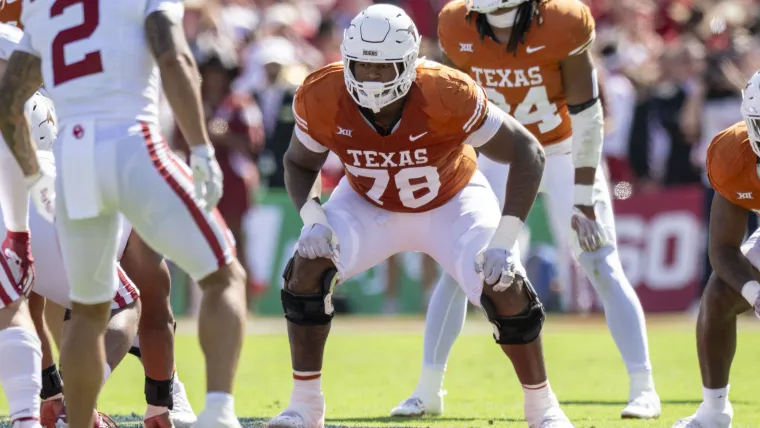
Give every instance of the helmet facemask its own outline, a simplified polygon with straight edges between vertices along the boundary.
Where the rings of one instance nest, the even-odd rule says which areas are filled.
[[[742,112],[743,118],[746,124],[748,132],[749,141],[752,149],[757,156],[760,157],[760,115],[755,116],[751,116],[747,115],[743,110]]]
[[[748,131],[748,136],[752,150],[760,158],[760,70],[750,79],[747,85],[742,92],[743,99],[740,110]]]
[[[349,59],[344,56],[344,72],[345,82],[349,92],[356,103],[377,113],[384,107],[404,97],[410,89],[412,84],[416,78],[416,55],[405,60],[392,63],[396,74],[395,78],[388,82],[382,82],[370,81],[360,82],[355,75],[355,68],[358,62],[369,62],[367,61],[358,61]]]
[[[341,49],[344,71],[344,79],[348,91],[356,103],[377,113],[384,107],[406,96],[416,78],[416,64],[418,60],[421,39],[415,25],[402,9],[392,5],[376,4],[359,14],[345,31]],[[388,82],[368,81],[359,81],[356,76],[357,63],[392,64],[395,70],[395,77]]]

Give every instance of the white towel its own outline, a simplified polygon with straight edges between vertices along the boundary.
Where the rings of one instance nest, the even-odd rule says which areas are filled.
[[[72,120],[59,137],[60,150],[59,169],[66,208],[69,218],[77,220],[97,217],[100,213],[103,206],[95,160],[95,120]]]

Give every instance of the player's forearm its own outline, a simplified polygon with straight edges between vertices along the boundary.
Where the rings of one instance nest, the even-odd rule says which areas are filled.
[[[208,143],[208,138],[200,91],[200,81],[196,65],[184,34],[182,23],[182,15],[176,10],[160,10],[149,15],[145,21],[145,28],[146,40],[158,65],[166,98],[174,112],[175,118],[189,146],[194,146]]]
[[[40,173],[40,169],[36,155],[36,148],[31,138],[29,121],[23,112],[23,105],[16,111],[8,111],[11,109],[4,109],[0,108],[0,130],[10,150],[17,162],[25,178],[26,177],[35,177]]]
[[[545,153],[540,145],[534,140],[524,144],[516,144],[514,158],[510,165],[509,174],[507,179],[505,203],[503,210],[503,216],[514,216],[525,222],[536,198],[543,174],[545,163]]]
[[[16,159],[25,177],[36,179],[40,173],[40,169],[36,155],[36,147],[31,137],[31,130],[29,122],[24,112],[24,105],[41,85],[42,81],[40,62],[40,58],[18,50],[13,52],[0,82],[0,130],[11,152]]]
[[[175,118],[190,147],[209,143],[200,93],[200,83],[194,61],[188,52],[174,57],[168,57],[159,61],[159,65],[164,93],[174,113]]]
[[[321,182],[320,171],[316,171],[302,166],[292,161],[286,155],[284,159],[284,178],[286,189],[296,209],[300,211],[306,202],[310,199],[316,199],[318,202],[321,195]]]
[[[732,288],[741,293],[744,285],[751,281],[755,281],[754,271],[752,265],[749,261],[742,253],[739,247],[725,245],[709,247],[709,256],[710,262],[716,274]]]

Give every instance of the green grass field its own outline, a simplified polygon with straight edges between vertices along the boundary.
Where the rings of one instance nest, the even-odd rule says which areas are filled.
[[[491,327],[476,314],[471,314],[465,330],[454,348],[445,384],[447,390],[445,415],[417,420],[400,420],[387,417],[388,411],[411,392],[416,383],[422,354],[422,318],[336,318],[328,345],[323,377],[323,387],[327,402],[328,426],[369,427],[462,427],[525,426],[522,411],[522,392],[509,363],[490,337]],[[702,398],[695,345],[694,321],[687,317],[649,317],[649,338],[656,385],[663,402],[663,416],[657,421],[623,421],[618,416],[627,397],[628,385],[624,367],[601,317],[549,316],[545,330],[544,343],[551,384],[576,427],[669,427],[677,418],[692,414]],[[236,407],[246,426],[260,426],[287,405],[291,384],[289,349],[282,318],[251,320],[236,384]],[[760,427],[760,398],[755,387],[757,357],[760,352],[760,324],[747,317],[740,324],[739,346],[732,376],[731,398],[735,411],[734,427]],[[100,410],[112,416],[117,415],[120,426],[137,426],[144,410],[142,370],[136,358],[129,356],[114,373],[101,396]],[[200,411],[204,396],[203,362],[192,322],[182,322],[178,331],[176,353],[178,369],[195,410]],[[0,406],[0,414],[7,414],[7,409]]]

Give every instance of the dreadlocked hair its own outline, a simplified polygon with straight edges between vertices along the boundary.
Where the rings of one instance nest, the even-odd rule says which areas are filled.
[[[519,43],[525,44],[525,37],[530,29],[535,16],[538,25],[541,26],[543,22],[538,5],[547,0],[528,0],[518,6],[509,40],[507,44],[506,51],[516,56]],[[467,21],[471,23],[474,18],[477,31],[480,37],[481,41],[488,37],[495,41],[497,41],[492,28],[487,21],[486,14],[474,12],[470,12],[466,16]]]

